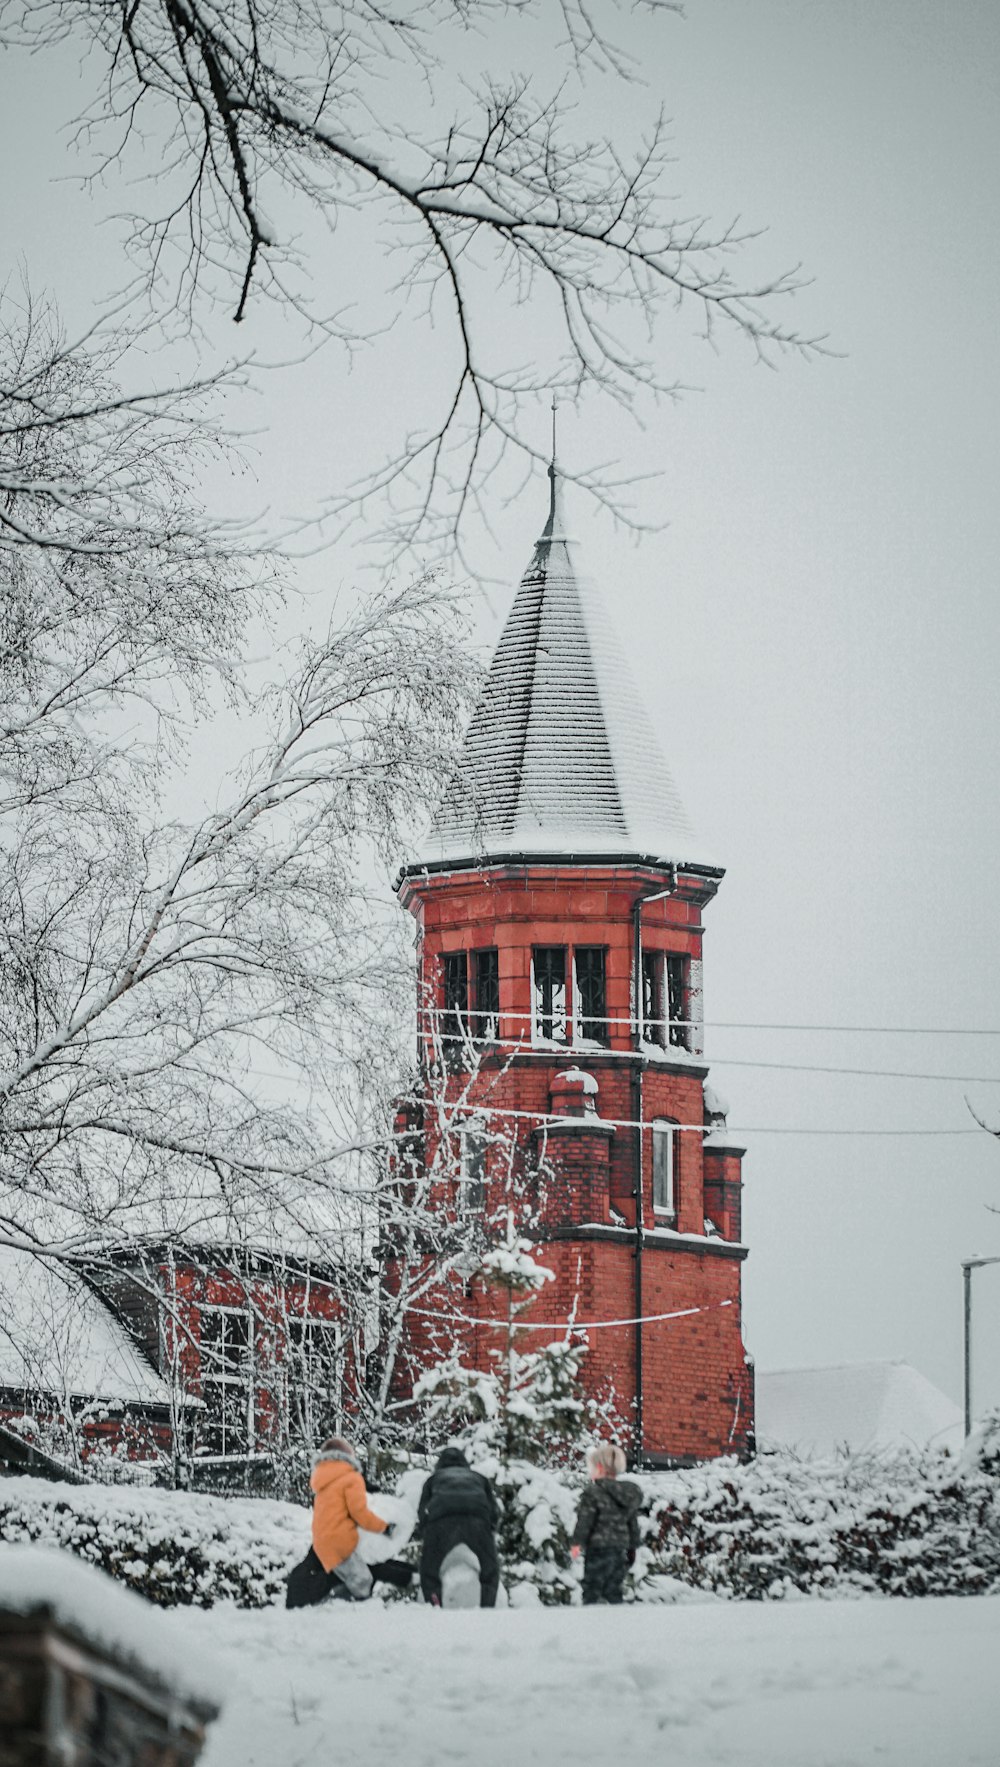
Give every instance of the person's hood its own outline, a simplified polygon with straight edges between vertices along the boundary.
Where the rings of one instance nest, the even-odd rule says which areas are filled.
[[[440,1455],[437,1464],[438,1469],[461,1466],[467,1468],[469,1464],[465,1454],[461,1448],[450,1446],[444,1449]]]
[[[621,1509],[626,1510],[632,1507],[637,1507],[641,1499],[641,1491],[637,1486],[629,1481],[604,1479],[599,1482],[605,1494]]]
[[[360,1462],[354,1455],[342,1450],[327,1449],[319,1451],[315,1456],[313,1462],[313,1471],[316,1475],[328,1468],[333,1469],[339,1465],[343,1465],[356,1472],[361,1472]]]

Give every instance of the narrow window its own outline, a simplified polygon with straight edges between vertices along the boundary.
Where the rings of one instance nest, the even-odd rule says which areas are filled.
[[[486,1196],[486,1163],[487,1141],[481,1124],[472,1124],[462,1128],[460,1140],[460,1206],[465,1213],[483,1209]]]
[[[579,1034],[584,1040],[608,1043],[605,974],[605,950],[601,948],[577,947],[574,954],[576,1010]]]
[[[253,1444],[254,1400],[252,1357],[252,1324],[249,1312],[224,1306],[210,1306],[200,1309],[200,1336],[202,1395],[205,1405],[201,1444],[209,1455],[228,1456],[247,1454]]]
[[[662,979],[663,963],[662,954],[645,950],[642,954],[642,1001],[641,1005],[642,1035],[644,1041],[659,1044],[664,1043],[664,1028],[662,1004]]]
[[[538,1040],[565,1042],[567,1030],[566,995],[566,951],[564,947],[539,947],[534,949],[532,964],[533,988],[533,1034]]]
[[[666,958],[666,975],[668,1038],[671,1045],[687,1048],[689,1044],[688,1007],[688,960],[684,955],[669,953]]]
[[[653,1207],[657,1214],[673,1217],[676,1213],[675,1194],[675,1125],[667,1119],[657,1119],[652,1122],[653,1177]]]
[[[474,955],[475,969],[475,1035],[483,1041],[495,1041],[499,1034],[499,983],[498,952],[496,948],[477,950]]]
[[[443,955],[444,987],[443,1011],[441,1034],[442,1042],[462,1041],[466,1034],[468,1007],[468,969],[466,952],[449,952]]]
[[[340,1328],[336,1321],[313,1317],[288,1319],[289,1413],[293,1436],[313,1444],[325,1434],[337,1433],[342,1425],[342,1374]]]

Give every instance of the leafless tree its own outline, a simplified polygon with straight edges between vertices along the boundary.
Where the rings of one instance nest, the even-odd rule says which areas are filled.
[[[641,74],[634,23],[678,8],[655,3],[620,11],[610,0],[567,0],[549,9],[536,0],[406,0],[389,11],[361,0],[149,0],[113,7],[96,0],[5,0],[0,6],[0,40],[35,50],[68,39],[88,49],[102,84],[79,130],[105,168],[114,159],[147,175],[148,203],[131,218],[131,238],[161,311],[197,312],[202,294],[222,299],[239,322],[257,289],[294,304],[352,350],[408,310],[435,330],[432,348],[440,365],[435,407],[415,433],[389,441],[383,467],[334,498],[333,514],[358,514],[376,493],[389,500],[388,529],[399,542],[453,539],[510,447],[531,457],[541,442],[531,418],[541,395],[598,392],[628,406],[641,394],[676,390],[677,375],[662,365],[661,325],[690,314],[695,330],[736,332],[763,356],[789,348],[809,355],[823,343],[779,316],[800,274],[742,277],[737,267],[751,234],[739,221],[719,226],[679,209],[665,121],[632,147],[598,136],[586,119],[602,101],[584,82],[594,71],[632,91]],[[549,76],[463,78],[463,57],[478,39],[482,66],[529,55],[553,19],[563,34],[546,59]],[[321,222],[339,238],[321,309],[309,275]],[[605,472],[581,475],[597,495],[616,496]]]
[[[273,566],[206,519],[192,488],[211,432],[169,399],[130,402],[116,392],[102,351],[66,350],[51,315],[6,304],[0,376],[0,1244],[86,1258],[151,1235],[300,1238],[337,1232],[367,1126],[346,1129],[338,1107],[357,1071],[379,1072],[391,1041],[387,995],[400,959],[367,878],[398,852],[411,817],[437,796],[472,675],[455,605],[427,578],[378,595],[299,648],[286,671],[255,692],[240,667],[246,634],[273,592]],[[200,815],[170,813],[170,793],[191,804],[191,747],[204,789],[213,778],[212,727],[197,711],[221,686],[256,739],[232,777],[219,767],[217,807]]]

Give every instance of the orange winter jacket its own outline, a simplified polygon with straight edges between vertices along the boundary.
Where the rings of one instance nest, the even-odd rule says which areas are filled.
[[[314,1550],[325,1570],[330,1571],[349,1557],[357,1548],[359,1527],[379,1534],[385,1531],[387,1523],[368,1508],[365,1483],[357,1463],[334,1451],[329,1451],[318,1456],[311,1475],[310,1483],[314,1496],[312,1519],[312,1541]]]

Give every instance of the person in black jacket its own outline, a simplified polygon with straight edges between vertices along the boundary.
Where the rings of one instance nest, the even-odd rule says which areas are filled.
[[[639,1538],[638,1515],[643,1500],[640,1488],[630,1481],[618,1478],[625,1469],[625,1455],[617,1445],[605,1443],[588,1449],[587,1462],[592,1481],[581,1495],[571,1546],[573,1559],[584,1553],[583,1604],[590,1605],[601,1603],[620,1604],[623,1598],[623,1585],[627,1566],[634,1564]]]
[[[436,1468],[424,1485],[419,1502],[416,1536],[422,1540],[420,1579],[425,1601],[439,1607],[442,1599],[441,1569],[444,1560],[454,1546],[466,1545],[479,1563],[480,1606],[494,1607],[499,1585],[499,1566],[494,1532],[500,1518],[493,1487],[485,1476],[472,1470],[460,1448],[450,1446],[441,1453]]]

